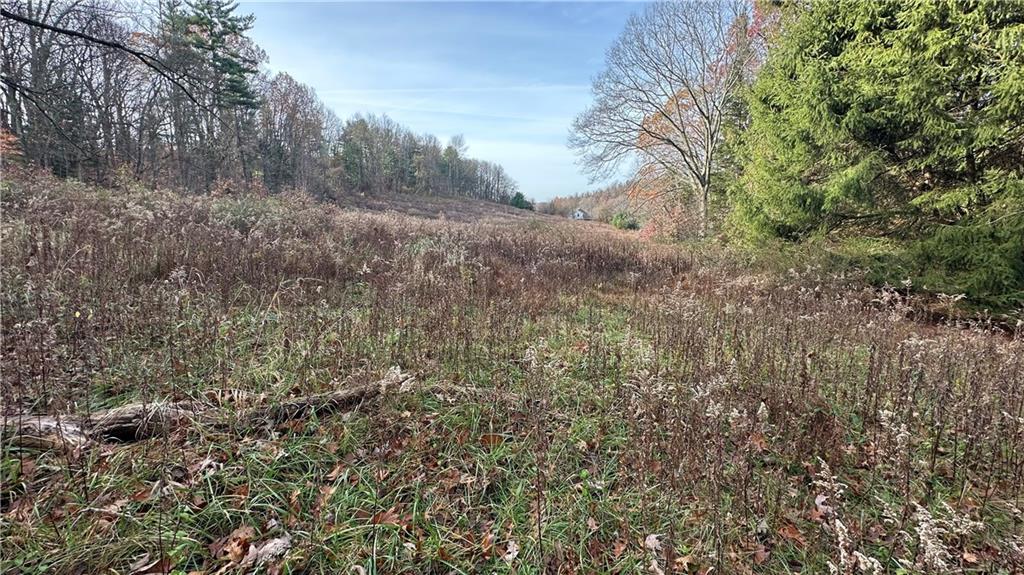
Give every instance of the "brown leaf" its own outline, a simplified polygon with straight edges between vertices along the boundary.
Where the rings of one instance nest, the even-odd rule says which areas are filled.
[[[343,474],[347,466],[342,462],[338,462],[326,476],[326,481],[334,481]]]
[[[385,525],[404,526],[403,518],[397,513],[397,506],[393,506],[387,510],[374,515],[371,521],[372,524]]]
[[[962,556],[964,562],[971,564],[976,564],[979,560],[978,556],[974,553],[964,549]]]
[[[804,537],[797,527],[791,523],[787,523],[778,529],[778,533],[789,542],[795,546],[802,548],[806,545],[806,541]]]
[[[824,519],[825,515],[820,509],[814,508],[808,512],[808,518],[812,521],[816,523],[822,523]]]
[[[760,565],[764,563],[770,557],[770,553],[763,545],[759,545],[755,550],[753,555],[753,559],[755,564]]]
[[[252,545],[241,564],[243,566],[253,565],[258,566],[268,563],[285,555],[291,547],[291,536],[286,534],[282,537],[274,538],[257,545]]]
[[[483,554],[485,558],[490,558],[493,548],[495,535],[491,532],[487,532],[482,536],[481,543]]]
[[[326,485],[320,487],[319,494],[312,510],[314,516],[318,517],[337,489],[337,485]]]
[[[503,435],[494,433],[485,433],[480,436],[480,444],[488,449],[492,449],[503,444],[506,438]]]
[[[767,443],[766,439],[763,434],[759,432],[756,432],[751,435],[750,439],[750,443],[756,448],[758,452],[763,452],[767,450]]]
[[[130,565],[131,575],[162,575],[170,572],[174,565],[168,557],[161,557],[152,561],[150,553],[146,553]]]
[[[627,547],[627,543],[621,539],[617,539],[613,544],[612,550],[613,558],[618,559],[623,553]]]
[[[255,529],[247,524],[235,529],[227,536],[218,540],[211,544],[209,548],[215,559],[236,562],[244,558],[248,551],[249,545],[256,535]]]

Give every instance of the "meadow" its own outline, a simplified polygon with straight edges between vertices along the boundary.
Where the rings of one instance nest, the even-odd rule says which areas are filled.
[[[1019,329],[922,311],[902,287],[868,290],[855,276],[810,267],[756,274],[718,255],[645,240],[602,224],[468,206],[463,217],[434,214],[460,204],[408,214],[377,206],[332,206],[298,194],[194,196],[136,188],[104,189],[35,174],[2,183],[2,441],[0,538],[4,573],[980,573],[1020,573],[1024,568],[1021,489],[1024,479],[1024,347]],[[96,420],[124,405],[189,406],[171,421],[144,415],[125,433],[99,433]],[[293,411],[272,409],[347,389],[374,390],[351,401]],[[30,429],[45,416],[49,429]]]

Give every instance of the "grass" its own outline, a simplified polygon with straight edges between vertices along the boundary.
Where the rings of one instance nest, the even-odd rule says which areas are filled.
[[[606,227],[541,218],[430,218],[335,208],[300,197],[186,197],[148,190],[106,190],[37,178],[4,182],[2,240],[3,401],[5,413],[81,414],[134,401],[192,398],[226,412],[379,378],[394,366],[416,375],[417,385],[346,412],[271,425],[186,426],[153,440],[95,445],[73,453],[19,448],[4,431],[0,528],[4,572],[533,573],[776,573],[873,572],[912,573],[1016,573],[1024,567],[1020,504],[1024,447],[1024,357],[1019,336],[968,327],[920,323],[899,293],[861,290],[845,279],[803,272],[781,277],[751,275],[738,266],[712,265],[677,247],[648,243]],[[284,551],[262,558],[272,541]]]

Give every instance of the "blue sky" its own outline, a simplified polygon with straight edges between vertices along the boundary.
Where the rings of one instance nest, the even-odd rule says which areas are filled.
[[[576,156],[565,146],[571,120],[590,103],[589,80],[601,70],[605,50],[619,33],[636,3],[612,2],[242,2],[239,12],[252,12],[257,18],[251,36],[268,53],[270,70],[287,72],[298,80],[314,87],[323,101],[344,119],[356,113],[386,114],[419,133],[433,133],[444,141],[453,134],[465,134],[471,156],[501,163],[518,182],[525,195],[537,199],[582,192],[594,188],[576,166]]]

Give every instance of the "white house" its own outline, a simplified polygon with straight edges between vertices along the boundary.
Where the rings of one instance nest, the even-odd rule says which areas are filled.
[[[581,208],[577,208],[572,214],[571,218],[575,220],[590,220],[591,218],[588,212],[587,212]]]

